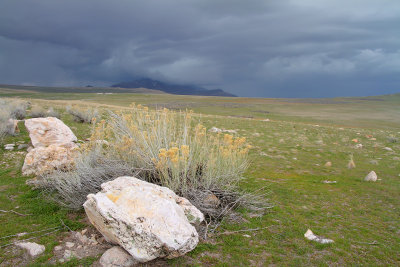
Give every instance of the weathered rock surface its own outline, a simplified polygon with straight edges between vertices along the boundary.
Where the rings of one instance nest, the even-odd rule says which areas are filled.
[[[103,184],[102,191],[95,194],[89,194],[84,206],[87,215],[92,224],[101,232],[107,241],[121,246],[139,262],[146,262],[161,257],[174,258],[182,255],[194,249],[198,242],[198,234],[196,230],[190,223],[188,217],[190,217],[190,221],[199,221],[204,219],[203,215],[185,199],[178,196],[168,188],[159,186],[131,177],[124,176]]]
[[[101,266],[106,267],[127,267],[135,265],[137,263],[130,254],[125,251],[125,250],[118,246],[114,246],[106,251],[101,257],[99,262]]]
[[[373,171],[372,171],[363,179],[366,181],[373,181],[373,182],[377,181],[377,174]]]
[[[50,172],[56,169],[66,170],[72,166],[78,146],[74,143],[77,139],[69,127],[64,124],[61,120],[53,117],[48,117],[46,118],[39,118],[29,119],[25,121],[25,125],[29,133],[34,149],[28,149],[28,153],[26,156],[22,170],[24,175],[29,175],[33,174],[38,175]]]
[[[18,243],[15,245],[27,251],[28,253],[31,257],[35,257],[41,254],[45,251],[45,246],[32,242],[20,242],[22,243]]]
[[[68,126],[67,126],[60,120],[54,117],[48,117],[46,118],[36,118],[25,120],[25,125],[29,133],[30,138],[32,143],[35,148],[40,147],[45,147],[56,144],[58,145],[67,144],[77,141],[77,138]]]
[[[52,171],[56,169],[67,169],[71,167],[73,163],[76,151],[78,147],[73,143],[60,146],[58,145],[51,145],[47,147],[38,147],[33,149],[26,155],[22,171],[24,175],[29,175],[33,174],[37,175],[47,173]]]

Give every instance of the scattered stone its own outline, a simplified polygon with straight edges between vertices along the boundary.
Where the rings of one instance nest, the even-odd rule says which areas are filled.
[[[217,133],[219,132],[223,132],[221,131],[223,130],[216,127],[213,127],[208,131]]]
[[[327,167],[331,167],[332,165],[333,164],[329,161],[327,162],[326,162],[324,166]]]
[[[14,150],[14,144],[8,144],[4,146],[5,151],[6,150],[11,150],[9,151]]]
[[[338,183],[336,182],[338,181],[332,181],[324,180],[323,183],[328,184]]]
[[[330,239],[326,239],[315,235],[314,234],[309,228],[305,234],[304,233],[305,238],[307,238],[309,240],[317,242],[323,244],[333,243],[334,241]]]
[[[62,246],[60,245],[56,246],[55,245],[54,250],[57,251],[62,250]]]
[[[28,144],[19,144],[17,148],[19,150],[25,149],[28,148]]]
[[[87,232],[87,229],[83,229],[81,232],[82,236],[83,235]]]
[[[131,254],[136,261],[146,262],[159,257],[173,258],[181,256],[195,248],[198,242],[198,234],[196,230],[189,222],[204,219],[204,216],[194,219],[195,214],[184,212],[197,210],[196,214],[202,214],[194,206],[188,210],[189,201],[178,196],[169,189],[134,178],[125,176],[101,185],[102,191],[95,194],[89,194],[88,199],[83,205],[90,221],[105,238],[108,242],[120,245]]]
[[[250,235],[246,234],[245,234],[243,236],[248,238],[252,237]]]
[[[360,144],[356,144],[355,147],[357,149],[363,148],[363,146],[360,142]]]
[[[269,119],[265,119],[261,121],[269,122],[271,120]]]
[[[36,118],[25,120],[25,126],[29,133],[33,147],[45,147],[56,144],[58,145],[67,144],[77,141],[76,137],[68,126],[67,126],[60,120],[54,117],[49,117],[45,118]]]
[[[17,246],[27,251],[28,253],[31,257],[35,257],[41,254],[45,251],[45,246],[32,242],[19,242],[21,243],[16,243],[16,247]]]
[[[71,242],[66,242],[65,244],[67,248],[71,248],[75,246],[75,244]]]
[[[370,160],[370,164],[377,165],[378,165],[378,161],[376,160]]]
[[[388,151],[392,152],[393,150],[394,149],[387,147],[382,148],[387,151]]]
[[[131,266],[137,263],[132,256],[119,246],[114,246],[106,251],[101,257],[99,262],[101,266],[106,267],[126,267]]]
[[[64,252],[63,259],[67,261],[71,259],[72,258],[79,258],[75,252],[70,250],[65,250]]]
[[[372,171],[363,179],[366,181],[373,181],[373,182],[377,181],[377,174],[373,171]]]
[[[75,232],[75,237],[80,243],[85,244],[89,243],[90,239],[89,241],[89,238],[82,234],[78,232]]]

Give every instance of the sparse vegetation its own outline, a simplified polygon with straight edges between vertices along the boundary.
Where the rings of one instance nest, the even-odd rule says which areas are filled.
[[[45,109],[39,106],[33,106],[30,112],[30,116],[33,118],[36,118],[47,117],[47,113]]]
[[[239,208],[237,211],[245,220],[233,221],[228,216],[208,240],[200,242],[196,249],[182,258],[167,261],[172,265],[263,266],[267,265],[296,266],[364,265],[369,266],[385,265],[394,266],[399,265],[398,252],[400,248],[398,210],[399,204],[400,142],[391,142],[387,137],[400,138],[399,109],[400,97],[379,97],[380,101],[365,101],[349,98],[342,103],[323,105],[297,100],[293,103],[280,99],[233,99],[148,95],[37,94],[27,95],[21,93],[21,96],[36,98],[63,99],[58,101],[46,100],[31,100],[33,104],[45,106],[53,105],[61,110],[66,104],[79,99],[90,99],[86,104],[94,106],[94,102],[113,105],[114,110],[127,111],[128,102],[152,103],[152,107],[160,107],[163,102],[175,108],[193,107],[196,112],[219,115],[202,115],[201,123],[208,129],[214,126],[223,129],[234,129],[254,147],[249,152],[250,166],[237,186],[242,190],[253,192],[266,186],[271,193],[267,200],[275,205],[268,214],[257,218],[251,210]],[[0,218],[0,237],[45,229],[60,225],[61,218],[73,231],[87,226],[82,212],[69,210],[46,200],[39,190],[33,190],[24,182],[32,177],[22,177],[20,172],[24,156],[20,151],[6,151],[0,147],[0,210],[14,210],[26,216],[6,212]],[[46,265],[53,254],[53,249],[65,233],[61,231],[33,240],[46,246],[46,253],[31,265]],[[62,113],[61,118],[82,141],[88,138],[92,125],[75,122],[69,114]],[[0,265],[12,265],[22,256],[8,247],[0,249]],[[303,238],[308,227],[316,234],[336,241],[329,245],[317,244]],[[19,136],[6,136],[5,143],[29,142],[29,136],[22,126]],[[364,177],[372,170],[377,173],[379,181],[372,183],[363,182]],[[3,241],[2,245],[25,237],[12,237]],[[356,168],[347,169],[351,154]],[[251,110],[270,110],[264,117],[263,113],[254,114]],[[352,139],[356,139],[364,146],[357,150]],[[254,119],[238,118],[230,115],[253,116]],[[333,164],[328,168],[323,165],[328,161]],[[394,151],[386,151],[383,147],[389,147]],[[83,263],[69,262],[70,266]],[[247,229],[260,229],[255,231],[242,231]],[[315,144],[319,140],[323,140],[323,144]],[[263,121],[267,116],[271,121]]]
[[[92,123],[96,121],[99,117],[99,114],[97,109],[90,108],[84,109],[74,106],[67,106],[66,111],[73,116],[74,121],[82,123]]]
[[[0,142],[1,143],[5,136],[10,135],[16,135],[15,129],[14,120],[17,120],[25,118],[26,112],[27,106],[28,108],[28,103],[24,101],[18,100],[4,99],[0,99]]]

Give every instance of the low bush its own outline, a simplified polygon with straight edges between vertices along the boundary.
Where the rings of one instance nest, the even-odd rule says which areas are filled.
[[[96,109],[92,109],[90,108],[84,109],[76,107],[67,106],[66,111],[73,116],[74,121],[82,123],[92,123],[98,119],[99,117],[98,110]]]
[[[47,117],[47,113],[45,109],[39,106],[33,106],[30,112],[30,116],[33,118]]]
[[[37,180],[36,185],[44,189],[53,200],[66,207],[77,210],[82,208],[82,205],[86,200],[87,195],[91,193],[97,193],[101,188],[101,184],[124,175],[135,175],[135,172],[125,163],[121,161],[108,158],[104,156],[100,146],[96,148],[81,154],[75,161],[75,168],[69,172],[65,172],[61,170],[57,170],[49,174],[43,176]]]
[[[26,113],[26,109],[28,106],[28,102],[20,100],[8,99],[0,99],[0,142],[2,142],[3,138],[7,135],[16,135],[15,129],[14,120],[18,119],[17,120],[25,118]]]

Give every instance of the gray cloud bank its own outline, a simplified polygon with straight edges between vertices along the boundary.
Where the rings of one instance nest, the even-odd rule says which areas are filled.
[[[400,2],[380,0],[293,1],[185,0],[140,1],[128,0],[70,0],[66,1],[48,0],[0,0],[0,83],[62,86],[87,84],[104,86],[142,76],[169,82],[197,84],[210,88],[220,88],[240,96],[281,97],[320,97],[382,94],[400,92]]]

